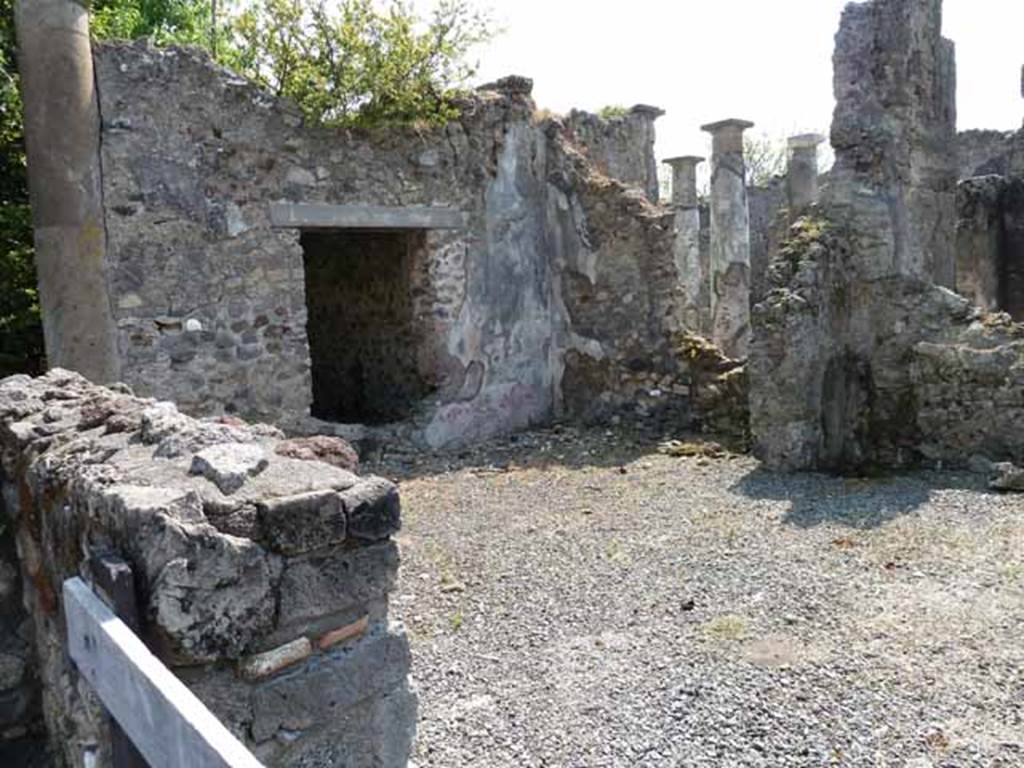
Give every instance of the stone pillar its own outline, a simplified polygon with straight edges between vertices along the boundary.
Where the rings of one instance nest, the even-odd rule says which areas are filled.
[[[675,262],[684,294],[684,321],[687,330],[697,333],[704,332],[708,324],[710,311],[707,295],[707,276],[701,262],[700,243],[700,214],[697,194],[696,167],[706,159],[695,155],[667,159],[663,162],[670,166],[673,172],[672,195],[672,205],[675,209],[675,227],[676,233],[674,249]]]
[[[16,17],[32,212],[39,288],[49,366],[74,370],[101,384],[119,379],[116,331],[105,274],[106,240],[99,153],[100,123],[90,42],[88,11],[73,0],[18,0]]]
[[[649,200],[655,203],[659,202],[660,194],[655,151],[656,135],[655,121],[665,114],[664,110],[654,106],[642,104],[637,104],[630,109],[629,121],[638,124],[639,148],[642,153],[643,172],[646,180],[643,186]]]
[[[818,200],[818,146],[825,141],[825,137],[819,134],[804,134],[789,138],[788,145],[790,151],[787,178],[787,196],[791,219],[795,218],[806,208]]]
[[[750,336],[750,232],[743,143],[743,133],[754,124],[734,118],[703,126],[702,130],[712,134],[713,143],[710,209],[711,229],[710,290],[711,312],[711,339],[730,357],[743,359],[747,355]]]

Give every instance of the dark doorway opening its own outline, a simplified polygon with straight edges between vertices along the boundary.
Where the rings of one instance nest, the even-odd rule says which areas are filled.
[[[424,236],[423,232],[347,230],[304,232],[300,241],[303,248],[308,315],[307,328],[312,365],[313,415],[325,420],[344,423],[383,424],[407,419],[430,391],[419,373],[419,353],[422,348],[421,334],[417,332],[413,277]]]
[[[1024,323],[1024,179],[1015,179],[1010,181],[1002,197],[1003,230],[1002,247],[1002,267],[1000,301],[1000,309],[1010,314],[1015,321]]]

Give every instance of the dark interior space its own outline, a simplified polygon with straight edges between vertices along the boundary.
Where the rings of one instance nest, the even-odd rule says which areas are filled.
[[[1008,313],[1018,322],[1024,321],[1024,180],[1016,179],[1009,184],[1002,197],[1003,224],[1002,257],[1003,270],[1000,308]]]
[[[429,390],[419,374],[418,355],[423,339],[416,329],[412,277],[423,234],[410,232],[348,230],[303,233],[300,241],[303,248],[308,316],[308,334],[312,364],[313,416],[340,423],[382,424],[407,419]]]

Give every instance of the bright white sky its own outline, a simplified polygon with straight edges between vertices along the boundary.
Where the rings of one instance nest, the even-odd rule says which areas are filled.
[[[528,76],[535,80],[534,96],[539,106],[565,113],[574,107],[595,111],[605,105],[653,104],[668,112],[657,124],[659,158],[683,154],[706,154],[706,135],[699,132],[699,125],[732,116],[756,122],[756,131],[778,136],[807,131],[828,131],[833,107],[831,54],[844,0],[490,0],[490,5],[505,32],[480,53],[480,83],[513,73]],[[1024,102],[1019,88],[1023,61],[1024,3],[1019,0],[945,0],[944,34],[957,43],[959,128],[1017,129],[1024,120]]]

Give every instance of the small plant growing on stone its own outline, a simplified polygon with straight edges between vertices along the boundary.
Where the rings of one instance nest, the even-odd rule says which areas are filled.
[[[620,105],[606,105],[598,110],[598,116],[606,120],[618,119],[626,117],[629,113],[629,109]]]

